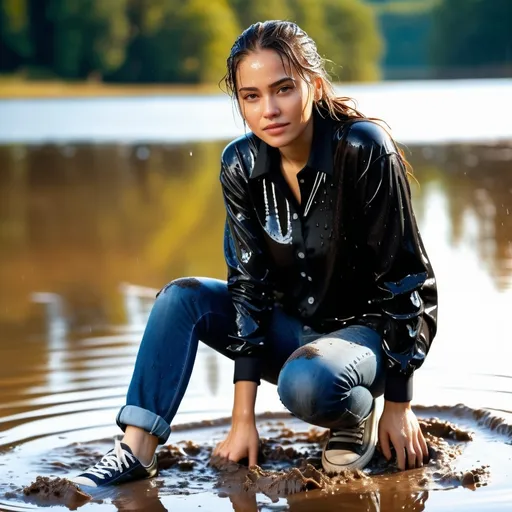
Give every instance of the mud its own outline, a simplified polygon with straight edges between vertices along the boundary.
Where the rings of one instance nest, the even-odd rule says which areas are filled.
[[[380,482],[385,476],[399,472],[395,459],[388,462],[378,448],[371,462],[364,471],[348,471],[336,476],[326,475],[321,466],[321,448],[329,432],[316,429],[295,432],[283,425],[280,430],[274,428],[270,430],[277,436],[262,440],[258,461],[263,465],[276,461],[287,463],[289,467],[280,471],[272,470],[265,470],[258,466],[249,468],[215,457],[211,459],[211,464],[220,471],[217,486],[227,494],[240,492],[261,493],[273,498],[313,490],[338,492],[342,489],[353,491],[361,491],[379,487]],[[469,469],[465,471],[455,471],[452,465],[463,452],[466,444],[472,441],[473,434],[448,421],[433,418],[428,420],[420,420],[420,425],[429,445],[430,460],[425,468],[421,470],[421,476],[409,489],[421,491],[427,488],[464,486],[474,488],[485,484],[489,477],[489,467],[485,466]],[[309,445],[298,451],[293,444]]]
[[[462,487],[474,490],[487,485],[491,475],[491,467],[478,460],[474,462],[464,457],[465,450],[481,437],[476,435],[471,426],[505,434],[504,442],[511,442],[506,423],[480,411],[459,406],[455,408],[439,409],[417,408],[420,425],[429,446],[430,461],[423,468],[401,472],[397,469],[396,460],[387,461],[378,448],[365,471],[350,471],[334,476],[325,474],[321,465],[321,450],[328,434],[327,430],[312,428],[284,413],[259,415],[258,428],[261,438],[257,467],[247,467],[247,460],[236,463],[211,455],[216,442],[224,437],[230,422],[229,418],[203,421],[174,427],[173,433],[187,433],[187,437],[181,441],[162,447],[158,452],[159,476],[151,481],[155,501],[160,496],[185,496],[206,492],[229,498],[233,504],[253,500],[258,496],[264,495],[274,501],[284,497],[296,500],[306,492],[321,496],[356,494],[370,499],[374,492],[385,496],[391,492],[411,496],[419,503],[426,499],[429,491]],[[82,492],[72,483],[62,478],[38,477],[34,483],[24,489],[11,489],[5,494],[5,498],[48,505],[61,504],[73,509],[91,500],[98,501],[98,495],[88,488],[92,495]],[[85,444],[73,444],[49,454],[43,461],[45,467],[53,472],[66,473],[83,468],[98,460],[111,440]],[[448,414],[449,420],[438,417],[425,418],[426,413]],[[123,496],[115,496],[112,502],[123,502]]]
[[[92,496],[86,493],[73,483],[66,479],[62,478],[51,478],[39,476],[32,484],[23,488],[23,493],[28,500],[39,505],[61,504],[67,506],[70,510],[74,510],[91,500]]]
[[[200,287],[200,282],[198,279],[194,278],[180,278],[171,282],[170,287],[175,286],[179,287],[180,288],[191,288],[196,289]]]
[[[319,352],[317,348],[313,346],[307,345],[303,345],[293,352],[291,356],[288,358],[287,362],[289,362],[302,357],[309,360],[317,357]]]

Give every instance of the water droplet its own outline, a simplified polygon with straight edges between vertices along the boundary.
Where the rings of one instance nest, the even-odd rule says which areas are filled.
[[[144,146],[140,146],[142,147],[137,148],[136,153],[136,157],[140,160],[146,160],[148,159],[150,155],[150,151],[148,147]]]

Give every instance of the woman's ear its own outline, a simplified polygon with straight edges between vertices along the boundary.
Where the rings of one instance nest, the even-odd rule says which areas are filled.
[[[323,88],[322,79],[319,77],[315,77],[314,82],[313,80],[314,90],[314,98],[315,102],[319,102],[322,99],[323,95]]]

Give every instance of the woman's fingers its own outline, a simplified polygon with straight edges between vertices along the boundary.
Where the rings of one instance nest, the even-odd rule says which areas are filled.
[[[228,451],[225,446],[225,441],[222,441],[217,444],[213,452],[213,456],[214,455],[227,458],[227,455]]]
[[[384,456],[388,461],[390,460],[392,456],[390,448],[389,437],[388,432],[386,431],[381,431],[379,434],[380,447]]]
[[[416,437],[414,445],[414,447],[416,455],[416,466],[421,468],[422,466],[423,468],[423,455],[422,448],[420,444],[419,439],[420,438]]]
[[[406,447],[407,456],[408,468],[409,469],[414,469],[416,466],[416,459],[417,461],[416,450],[414,444],[411,442],[409,442]]]
[[[396,452],[397,462],[399,469],[404,470],[406,469],[405,442],[404,438],[401,436],[397,436],[391,439]]]
[[[421,433],[421,429],[418,434],[418,439],[422,452],[422,456],[424,464],[428,463],[429,459],[429,453],[428,446],[422,432]]]
[[[255,446],[250,446],[249,449],[249,458],[248,456],[249,462],[249,467],[254,466],[257,464],[258,446],[254,447]]]

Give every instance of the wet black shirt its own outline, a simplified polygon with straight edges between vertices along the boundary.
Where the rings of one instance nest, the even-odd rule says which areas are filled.
[[[230,349],[235,355],[235,380],[260,381],[261,353],[272,308],[278,303],[288,312],[319,332],[330,332],[351,324],[369,325],[381,333],[388,364],[385,398],[394,401],[409,401],[412,397],[412,374],[423,362],[436,332],[437,298],[435,278],[414,218],[405,166],[392,139],[383,127],[369,120],[336,120],[314,110],[312,147],[307,165],[297,175],[301,196],[299,205],[281,172],[278,151],[251,134],[238,138],[227,146],[222,154],[221,179],[227,215],[225,238],[225,256],[228,268],[228,285],[236,311],[236,324]]]

